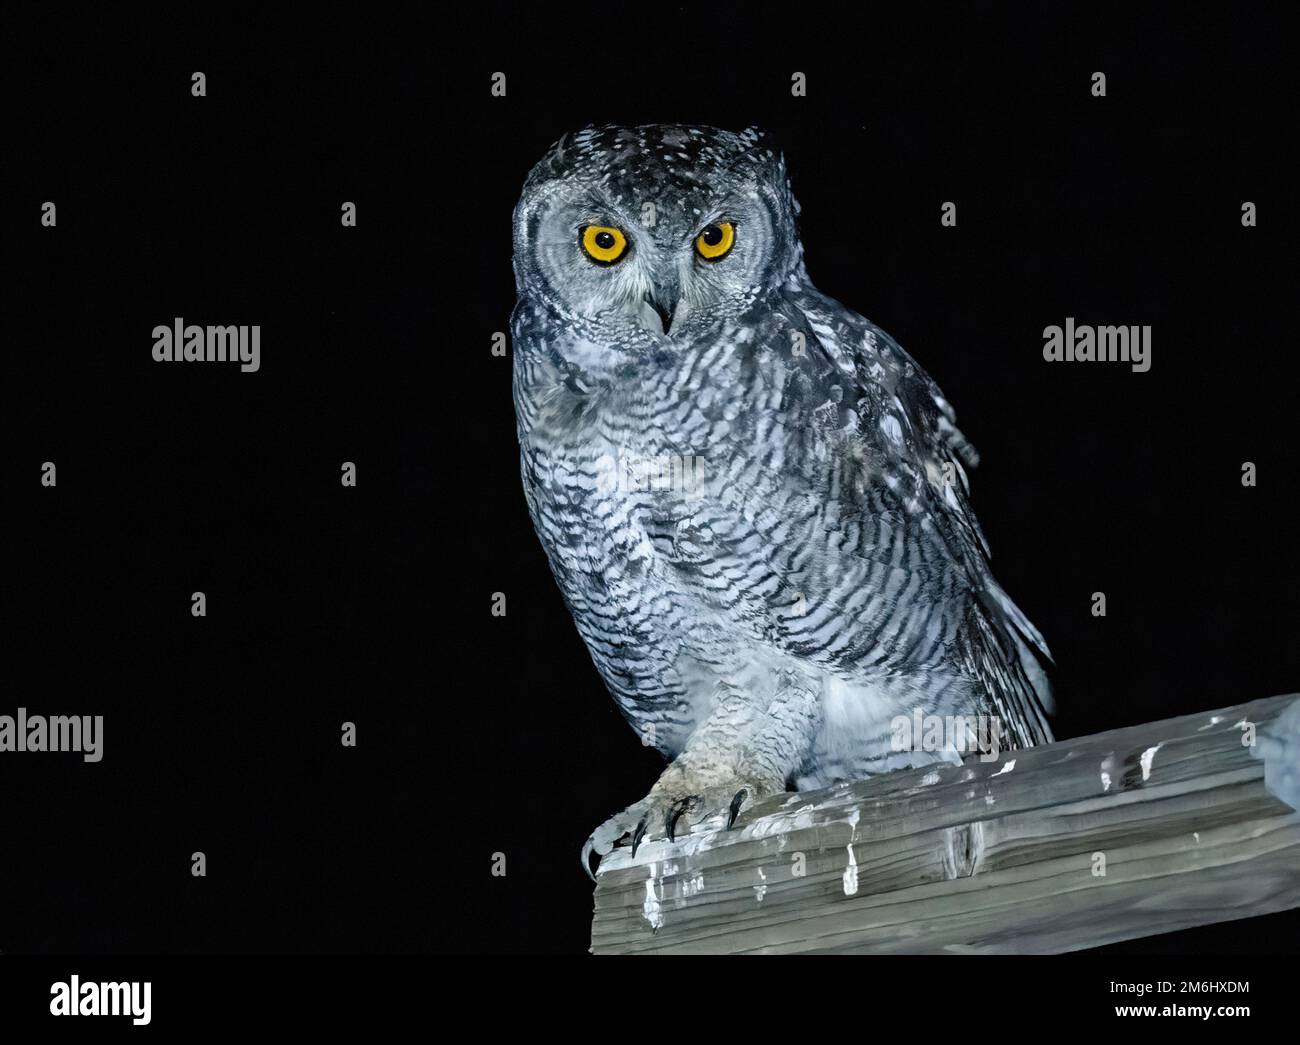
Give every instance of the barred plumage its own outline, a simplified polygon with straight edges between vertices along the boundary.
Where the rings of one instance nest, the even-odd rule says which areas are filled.
[[[803,789],[954,755],[899,749],[891,724],[901,715],[995,715],[1012,747],[1049,741],[1043,639],[992,578],[984,537],[969,506],[966,467],[977,461],[934,381],[886,333],[815,289],[806,274],[784,162],[763,134],[693,127],[590,128],[560,140],[531,173],[515,213],[514,389],[523,482],[532,519],[576,625],[619,708],[673,762],[650,795],[598,828],[588,847],[604,853],[624,834],[672,833],[680,816],[701,817],[791,786]],[[606,230],[612,247],[598,258],[581,244],[588,229]]]

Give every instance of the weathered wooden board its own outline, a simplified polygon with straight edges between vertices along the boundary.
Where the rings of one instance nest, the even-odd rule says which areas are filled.
[[[624,848],[605,858],[598,874],[591,945],[594,953],[873,952],[1045,953],[1066,951],[1300,906],[1300,814],[1264,789],[1263,764],[1243,741],[1250,723],[1259,731],[1298,696],[1290,695],[1015,752],[991,761],[913,769],[817,792],[777,796],[742,814],[733,830],[698,830],[683,839],[643,843],[634,860]]]

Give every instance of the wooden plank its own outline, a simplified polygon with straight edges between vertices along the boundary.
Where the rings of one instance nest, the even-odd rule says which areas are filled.
[[[776,796],[746,812],[730,832],[708,824],[684,838],[643,843],[634,860],[625,847],[604,858],[598,875],[591,943],[594,953],[901,952],[1044,953],[1066,951],[1300,906],[1300,814],[1263,788],[1263,764],[1242,741],[1249,724],[1262,731],[1297,695],[1289,695],[1004,754],[994,761],[925,767],[808,793]]]

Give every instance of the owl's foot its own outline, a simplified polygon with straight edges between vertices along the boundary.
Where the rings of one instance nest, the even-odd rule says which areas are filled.
[[[706,822],[715,828],[731,828],[740,812],[766,796],[782,791],[782,787],[760,779],[736,777],[720,781],[706,779],[674,764],[668,768],[647,797],[607,820],[592,833],[582,850],[583,868],[595,880],[590,857],[594,854],[599,858],[609,854],[621,842],[630,845],[633,857],[643,841],[664,838],[673,841]]]

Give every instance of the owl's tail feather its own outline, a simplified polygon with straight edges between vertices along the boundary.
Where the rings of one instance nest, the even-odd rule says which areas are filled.
[[[993,598],[1004,615],[1014,627],[1022,641],[1027,640],[1050,664],[1054,663],[1044,637],[995,580],[990,577],[986,585],[986,591]]]
[[[1052,663],[1051,655],[1043,636],[992,577],[987,577],[984,592],[984,602],[988,615],[983,661],[988,672],[987,680],[995,702],[1018,728],[1025,744],[1049,743],[1053,738],[1045,717],[1055,711],[1052,687],[1044,666]]]

